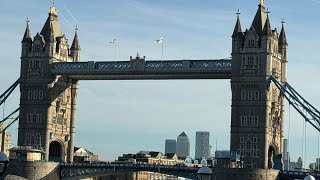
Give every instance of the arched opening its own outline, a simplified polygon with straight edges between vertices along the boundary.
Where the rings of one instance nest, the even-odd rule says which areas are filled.
[[[62,147],[60,143],[56,141],[54,141],[50,143],[49,152],[49,161],[60,162],[62,161]]]
[[[268,153],[268,167],[269,169],[273,169],[274,167],[274,156],[276,155],[276,151],[274,147],[273,146],[269,146]]]

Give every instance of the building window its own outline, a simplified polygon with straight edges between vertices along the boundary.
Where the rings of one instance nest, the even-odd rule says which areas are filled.
[[[259,90],[241,90],[241,100],[246,100],[250,101],[254,100],[256,101],[260,99],[259,94]]]
[[[258,116],[241,116],[240,119],[240,127],[258,127]]]
[[[41,101],[43,98],[43,91],[38,91],[39,95],[38,93],[39,96],[38,96]]]
[[[257,143],[257,137],[253,137],[253,143]]]
[[[259,91],[258,90],[254,92],[254,100],[259,100]]]
[[[257,150],[257,144],[253,144],[253,150]]]
[[[253,126],[258,127],[258,116],[254,116],[253,118],[254,118],[253,122]]]
[[[244,145],[242,144],[240,144],[240,149],[243,150],[244,149]]]
[[[32,123],[32,115],[31,114],[27,114],[27,123]]]
[[[254,48],[255,46],[255,41],[256,40],[252,39],[248,41],[248,47],[250,48]]]
[[[28,98],[29,100],[33,99],[33,91],[28,91]]]
[[[41,123],[42,119],[42,115],[41,114],[37,114],[36,123]]]
[[[253,56],[249,56],[248,58],[248,62],[247,65],[252,66],[254,65],[254,57]]]
[[[27,132],[25,137],[26,143],[26,145],[29,145],[30,143],[30,134],[28,133]]]
[[[240,143],[244,143],[244,137],[240,137]]]
[[[34,99],[38,99],[39,97],[38,96],[38,92],[36,91],[32,92],[34,93],[33,98]]]
[[[42,64],[40,60],[29,60],[29,68],[33,69],[34,68],[41,68],[42,66]]]
[[[41,50],[41,44],[36,44],[35,47],[35,51],[40,52]]]
[[[27,123],[41,123],[42,119],[42,114],[27,114]]]
[[[41,90],[37,90],[39,91],[28,91],[28,99],[31,100],[42,100],[43,98],[43,91]]]
[[[35,123],[37,122],[37,116],[38,115],[34,114],[32,116],[32,122]]]
[[[40,133],[37,133],[36,139],[36,143],[34,144],[40,145],[41,143],[41,137]]]

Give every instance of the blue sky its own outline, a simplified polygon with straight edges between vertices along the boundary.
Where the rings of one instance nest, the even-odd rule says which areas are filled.
[[[76,145],[85,147],[98,154],[105,160],[111,160],[124,153],[132,153],[142,150],[151,150],[164,151],[164,139],[174,139],[184,130],[190,138],[191,144],[191,155],[194,156],[195,131],[210,131],[210,140],[214,150],[217,139],[219,149],[229,149],[229,142],[231,99],[230,80],[183,80],[177,81],[81,81],[78,102],[76,134]],[[153,43],[159,36],[164,36],[164,59],[218,59],[230,57],[231,47],[231,37],[236,19],[236,11],[240,7],[242,28],[249,28],[257,9],[258,0],[248,0],[244,1],[236,0],[203,0],[199,1],[189,0],[108,0],[96,2],[80,0],[71,0],[61,1],[57,0],[56,5],[62,29],[71,44],[74,33],[74,27],[78,24],[80,42],[82,50],[81,61],[114,61],[114,47],[108,43],[114,38],[118,39],[117,60],[127,60],[138,52],[148,60],[161,59],[161,45]],[[320,65],[317,51],[320,40],[318,36],[320,27],[318,10],[320,6],[320,0],[291,1],[287,0],[278,1],[274,0],[266,0],[266,6],[270,9],[271,26],[280,30],[282,17],[286,20],[286,31],[289,44],[289,53],[288,82],[316,107],[320,107],[318,90],[320,86],[315,80],[320,74],[318,69]],[[46,19],[52,2],[48,0],[2,0],[0,8],[0,59],[1,63],[0,70],[0,92],[4,92],[19,76],[20,62],[21,40],[26,26],[25,19],[29,15],[31,32],[33,36],[40,31]],[[291,127],[290,132],[290,147],[292,158],[296,161],[301,154],[302,119],[292,108],[290,115]],[[317,133],[308,124],[307,159],[310,163],[317,155]],[[6,105],[6,114],[19,105],[19,93],[17,89]],[[9,129],[16,135],[17,125]],[[289,113],[286,113],[286,129],[288,126]],[[12,144],[16,145],[16,137]]]

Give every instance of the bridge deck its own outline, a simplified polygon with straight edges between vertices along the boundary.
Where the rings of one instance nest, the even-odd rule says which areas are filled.
[[[51,64],[51,73],[55,75],[67,75],[69,78],[79,80],[137,80],[144,79],[148,80],[161,79],[231,79],[231,60],[182,60],[160,61],[146,61],[143,59],[135,59],[130,61],[106,62],[96,62],[92,61],[84,62],[60,62]]]

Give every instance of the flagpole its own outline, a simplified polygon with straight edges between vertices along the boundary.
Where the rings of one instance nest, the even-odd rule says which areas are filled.
[[[114,44],[115,46],[115,61],[117,61],[117,44],[116,40]]]
[[[163,40],[161,44],[162,48],[161,61],[163,60]]]

